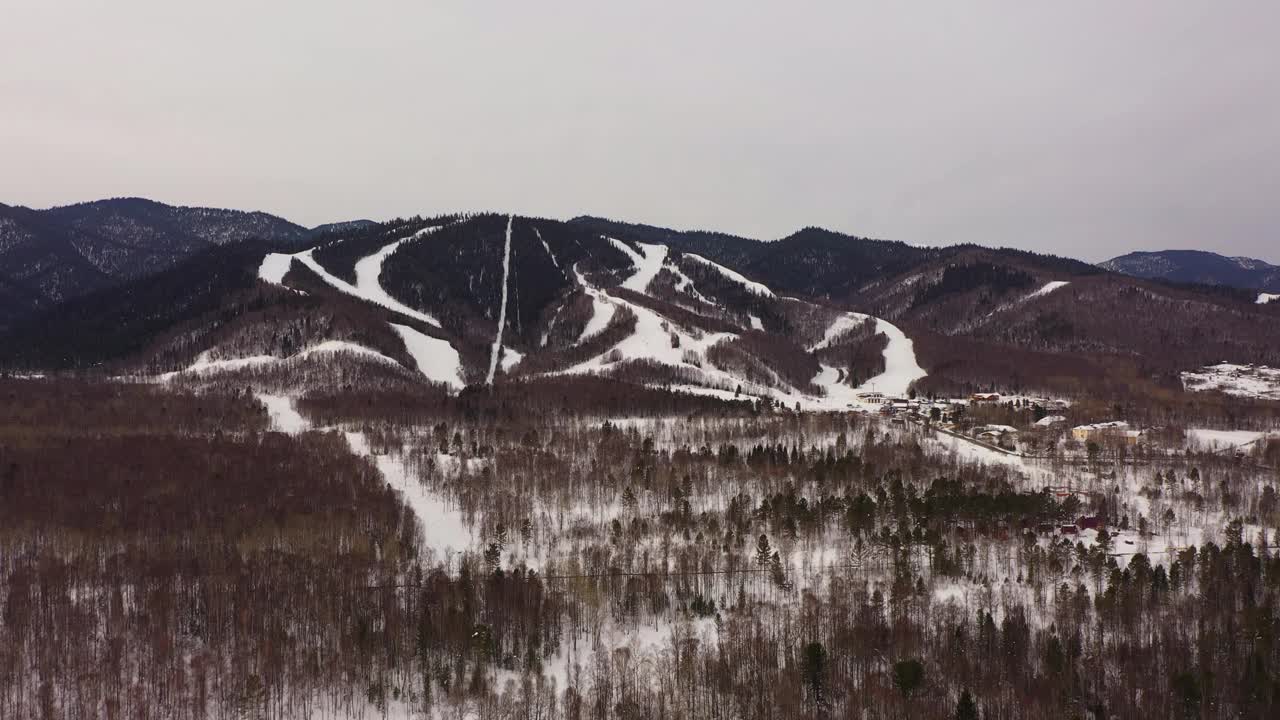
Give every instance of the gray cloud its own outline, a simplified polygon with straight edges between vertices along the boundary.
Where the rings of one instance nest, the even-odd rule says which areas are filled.
[[[223,2],[194,6],[157,0],[9,0],[0,30],[0,201],[44,206],[113,195],[144,195],[168,202],[265,209],[304,223],[468,209],[499,209],[566,217],[584,212],[681,227],[714,228],[771,239],[808,224],[922,244],[981,243],[1044,250],[1096,260],[1134,249],[1193,247],[1280,260],[1280,54],[1274,47],[1280,4],[1259,2],[1061,3],[994,2],[922,3],[566,2]]]

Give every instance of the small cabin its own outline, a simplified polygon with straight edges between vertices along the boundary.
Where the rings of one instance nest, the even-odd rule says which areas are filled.
[[[1105,519],[1100,516],[1080,516],[1077,521],[1077,526],[1082,530],[1097,530],[1104,529],[1106,525]]]

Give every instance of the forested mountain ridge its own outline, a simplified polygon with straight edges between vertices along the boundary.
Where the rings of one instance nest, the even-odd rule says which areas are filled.
[[[1118,377],[1159,383],[1212,362],[1280,364],[1280,342],[1274,329],[1280,307],[1251,302],[1248,294],[1205,287],[1180,287],[1113,274],[1078,261],[1019,251],[976,247],[922,248],[810,228],[773,242],[580,218],[568,221],[480,213],[341,225],[299,243],[293,233],[275,243],[211,245],[159,273],[49,308],[0,336],[0,364],[27,370],[100,367],[122,372],[210,374],[264,372],[284,383],[277,360],[309,364],[341,354],[345,365],[376,367],[376,382],[426,381],[447,387],[600,375],[638,384],[828,407],[848,405],[856,391],[924,389],[960,393],[987,387],[1036,388],[1071,394],[1085,384]],[[887,372],[894,383],[865,386]],[[888,368],[890,354],[903,362]]]
[[[1224,256],[1216,253],[1194,250],[1166,250],[1153,252],[1135,252],[1117,257],[1099,264],[1104,269],[1137,277],[1168,280],[1175,282],[1226,286],[1265,291],[1273,293],[1280,292],[1280,267],[1254,258]]]
[[[139,198],[116,198],[39,210],[0,204],[0,329],[13,324],[39,310],[129,280],[151,276],[204,249],[237,243],[250,239],[299,243],[311,235],[307,229],[267,213],[194,207],[178,207]]]

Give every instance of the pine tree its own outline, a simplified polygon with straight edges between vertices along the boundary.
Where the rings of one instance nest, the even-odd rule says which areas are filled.
[[[756,562],[761,567],[765,567],[769,565],[773,552],[769,541],[767,535],[761,534],[758,539],[756,554]]]
[[[955,715],[955,720],[978,720],[978,713],[976,705],[969,690],[964,688],[959,699]]]
[[[809,687],[813,702],[820,707],[825,705],[823,682],[823,676],[826,663],[827,653],[824,646],[818,642],[811,642],[804,648],[804,668],[803,672],[806,683]]]

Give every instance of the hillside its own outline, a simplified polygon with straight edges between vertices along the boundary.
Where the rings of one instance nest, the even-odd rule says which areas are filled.
[[[1226,286],[1264,291],[1272,293],[1280,292],[1280,267],[1261,260],[1244,257],[1229,257],[1210,252],[1191,250],[1167,250],[1154,252],[1134,252],[1100,263],[1101,267],[1115,272],[1142,278],[1166,280],[1176,282]]]
[[[309,235],[307,229],[266,213],[191,207],[177,207],[138,198],[118,198],[40,210],[0,205],[0,329],[15,324],[39,309],[126,281],[155,274],[202,250],[255,239],[277,242],[300,242]]]
[[[301,245],[236,243],[210,247],[152,276],[44,309],[0,338],[0,364],[29,371],[102,367],[118,373],[162,374],[200,383],[253,381],[277,388],[356,382],[368,388],[427,382],[448,391],[506,383],[556,383],[591,376],[730,399],[748,397],[794,406],[839,409],[862,406],[861,393],[964,393],[990,388],[1052,392],[1125,394],[1178,385],[1178,374],[1223,361],[1280,366],[1280,305],[1253,303],[1248,294],[1199,286],[1175,286],[1111,274],[1077,261],[1011,250],[974,247],[924,248],[809,229],[771,243],[712,233],[688,233],[582,218],[571,221],[484,214],[413,219],[336,228]]]

